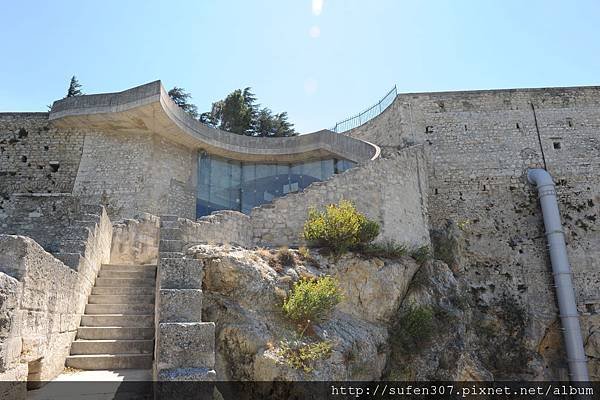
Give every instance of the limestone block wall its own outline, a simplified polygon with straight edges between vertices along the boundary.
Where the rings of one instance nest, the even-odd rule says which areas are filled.
[[[195,195],[197,162],[196,151],[184,147],[147,132],[121,132],[117,133],[105,132],[87,132],[80,166],[74,186],[73,194],[81,197],[84,202],[92,204],[103,204],[107,209],[111,219],[130,218],[142,212],[158,215],[167,213],[195,219]]]
[[[349,133],[383,146],[384,155],[410,142],[423,143],[426,150],[429,188],[429,212],[431,229],[442,229],[448,217],[461,225],[467,242],[462,261],[460,275],[468,281],[481,307],[491,307],[507,298],[513,299],[533,317],[527,324],[527,339],[543,352],[556,327],[557,312],[540,211],[535,191],[526,181],[525,172],[528,167],[546,167],[558,184],[559,204],[567,237],[569,255],[573,270],[579,308],[587,314],[582,318],[584,340],[595,335],[593,325],[587,321],[598,312],[599,287],[600,228],[598,224],[600,183],[600,87],[580,88],[411,94],[399,95],[392,107],[374,120]],[[543,368],[528,367],[525,362],[517,368],[526,372],[543,370],[548,379],[566,378],[566,366],[560,357],[548,354]],[[591,374],[599,378],[600,369]],[[590,348],[587,356],[595,354]]]
[[[113,225],[113,233],[111,247],[110,258],[111,264],[156,264],[158,259],[159,232],[160,226],[160,219],[153,215],[144,213],[139,215],[134,219],[127,219],[115,222]]]
[[[182,232],[181,239],[189,246],[200,243],[229,244],[239,245],[245,247],[252,247],[254,243],[252,235],[251,217],[237,211],[223,210],[208,216],[203,217],[194,222],[189,220],[180,220],[179,226]]]
[[[112,234],[112,225],[103,207],[83,206],[72,195],[56,194],[32,194],[28,195],[14,195],[7,200],[2,200],[0,214],[0,273],[6,274],[7,288],[14,288],[6,293],[8,304],[13,304],[8,312],[0,315],[0,326],[11,327],[9,332],[0,335],[0,348],[11,349],[11,367],[0,371],[0,379],[31,381],[49,380],[61,372],[77,327],[101,264],[109,262]]]
[[[380,223],[382,229],[378,240],[392,240],[412,246],[419,246],[429,243],[427,212],[427,185],[424,154],[420,145],[388,154],[385,158],[381,158],[349,170],[326,181],[314,183],[303,192],[292,194],[276,199],[272,203],[253,209],[250,215],[254,243],[258,245],[297,245],[302,243],[301,234],[310,207],[321,209],[327,205],[345,199],[354,202],[358,210]]]
[[[84,134],[76,130],[60,130],[51,126],[48,120],[48,113],[0,113],[0,195],[22,192],[27,193],[35,192],[50,193],[71,192],[77,172],[83,145]]]
[[[28,387],[36,387],[35,382],[51,380],[62,371],[78,326],[99,267],[74,269],[47,252],[33,240],[27,237],[0,234],[0,279],[3,283],[0,290],[3,299],[0,320],[0,347],[3,356],[0,368],[0,380],[28,381]],[[24,385],[19,385],[17,391],[23,392]]]
[[[217,377],[214,370],[215,360],[215,322],[202,322],[202,292],[203,266],[201,261],[187,257],[185,253],[190,235],[188,229],[191,222],[175,216],[165,216],[161,218],[159,257],[157,273],[157,295],[155,315],[155,358],[153,366],[153,375],[155,380],[164,381],[213,381]],[[158,387],[158,391],[170,389],[166,387]],[[159,393],[172,397],[174,393]]]

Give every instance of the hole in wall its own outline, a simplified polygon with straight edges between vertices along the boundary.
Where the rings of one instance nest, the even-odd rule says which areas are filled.
[[[516,125],[516,129],[519,130],[521,129],[521,126],[519,122],[517,122]]]
[[[45,145],[47,146],[44,146],[44,150],[47,151],[49,150],[49,146]]]
[[[572,118],[566,118],[566,121],[569,127],[573,127],[573,122]]]
[[[23,155],[21,157],[21,162],[26,163],[27,161],[27,156]]]
[[[562,145],[561,146],[561,142],[553,142],[553,148],[556,149],[561,149]]]
[[[55,161],[50,161],[49,164],[52,172],[56,172],[58,171],[60,166],[59,162]]]
[[[433,133],[433,126],[426,126],[425,131],[425,133]]]

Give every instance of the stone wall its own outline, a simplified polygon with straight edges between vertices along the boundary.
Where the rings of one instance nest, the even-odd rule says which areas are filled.
[[[217,377],[214,370],[215,362],[215,322],[202,322],[202,297],[203,263],[186,255],[183,246],[189,235],[185,230],[186,220],[172,216],[161,217],[159,257],[157,273],[157,299],[155,305],[155,357],[153,367],[154,379],[160,381],[213,381]],[[178,388],[163,386],[158,388],[158,396],[177,397],[188,397],[193,394],[184,392],[194,388],[186,387]],[[176,392],[162,393],[171,389]],[[180,388],[183,392],[175,394]]]
[[[0,334],[0,348],[10,351],[10,366],[0,366],[0,379],[38,381],[51,379],[63,370],[66,357],[101,264],[109,262],[112,233],[112,226],[104,209],[99,206],[81,206],[77,198],[62,194],[12,195],[8,200],[2,200],[0,214],[0,275],[7,274],[2,278],[6,283],[8,292],[3,294],[10,309],[0,315],[0,326],[8,327],[9,331]]]
[[[80,131],[70,130],[57,130],[50,125],[47,113],[0,113],[0,195],[22,192],[27,193],[35,192],[50,193],[71,192],[77,172],[82,151],[84,135]]]
[[[413,247],[429,244],[429,237],[427,221],[427,186],[424,155],[421,145],[400,150],[381,158],[339,174],[324,182],[315,182],[303,191],[275,199],[272,203],[262,205],[253,209],[249,216],[236,211],[220,211],[194,221],[180,218],[178,224],[181,243],[171,243],[172,251],[178,252],[192,245],[202,243],[239,245],[248,248],[254,246],[297,246],[303,243],[301,235],[310,207],[322,208],[328,204],[337,203],[342,199],[351,200],[356,206],[358,210],[381,224],[381,232],[378,241],[391,240]]]
[[[556,329],[557,311],[540,210],[535,190],[526,180],[526,169],[532,167],[546,167],[558,185],[559,203],[565,228],[579,306],[586,314],[582,319],[584,341],[593,334],[594,328],[588,320],[599,311],[596,305],[600,296],[600,272],[597,261],[600,257],[600,239],[598,222],[600,198],[600,138],[600,88],[569,88],[565,89],[516,90],[412,94],[400,95],[389,109],[377,118],[348,133],[383,146],[384,155],[407,143],[423,143],[427,153],[430,225],[434,232],[445,229],[447,219],[453,219],[461,228],[466,242],[461,257],[460,274],[468,283],[480,307],[492,307],[508,298],[532,316],[527,323],[527,340],[544,354],[546,364],[536,368],[547,373],[548,379],[566,378],[564,359],[555,354],[561,349],[544,350]],[[524,364],[516,367],[515,372],[530,373],[537,367]],[[600,368],[593,367],[592,375],[598,380]],[[588,348],[588,357],[594,352]]]
[[[76,269],[62,262],[46,251],[32,239],[26,237],[0,234],[0,273],[2,304],[0,339],[0,348],[2,353],[0,369],[0,380],[27,381],[27,387],[36,387],[35,381],[47,381],[52,379],[62,371],[78,326],[101,263],[108,262],[108,249],[111,241],[95,248],[88,248]],[[104,254],[103,258],[94,261],[93,254]],[[16,386],[17,392],[23,392],[25,385]]]
[[[358,210],[381,224],[381,233],[377,240],[392,240],[412,246],[420,246],[429,243],[427,220],[427,186],[424,156],[421,145],[388,154],[384,157],[349,170],[326,181],[314,183],[302,192],[288,195],[274,200],[272,203],[253,209],[250,215],[254,242],[258,245],[267,246],[297,245],[302,243],[301,234],[310,207],[321,209],[328,204],[337,203],[343,199],[352,201]]]
[[[86,136],[80,168],[75,183],[73,193],[82,198],[84,202],[92,204],[102,203],[106,208],[112,219],[131,218],[142,212],[158,215],[168,213],[195,219],[195,196],[197,160],[196,152],[147,132],[132,133],[89,132]]]
[[[113,234],[111,247],[110,260],[111,264],[130,264],[135,265],[152,264],[156,264],[158,259],[159,232],[160,226],[160,219],[153,215],[145,213],[139,215],[134,219],[126,219],[113,223]]]

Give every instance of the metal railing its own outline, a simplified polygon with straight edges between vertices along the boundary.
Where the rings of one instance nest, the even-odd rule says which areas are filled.
[[[371,120],[380,114],[392,104],[397,95],[397,89],[396,84],[380,101],[367,109],[354,116],[348,118],[340,122],[336,123],[334,127],[330,129],[332,131],[336,133],[342,133],[357,127]]]

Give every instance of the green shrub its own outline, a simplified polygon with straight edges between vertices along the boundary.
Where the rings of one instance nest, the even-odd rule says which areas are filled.
[[[359,244],[369,244],[379,235],[380,231],[380,227],[378,223],[372,220],[365,219],[359,231]]]
[[[396,325],[392,339],[393,344],[403,353],[410,353],[415,351],[415,348],[425,344],[430,340],[433,335],[435,327],[434,314],[432,310],[428,307],[422,306],[418,306],[410,309],[401,316]]]
[[[334,204],[328,205],[324,211],[320,212],[313,208],[310,209],[308,219],[304,225],[303,236],[305,240],[314,245],[327,247],[336,255],[342,254],[350,249],[359,245],[370,243],[379,233],[379,224],[366,218],[363,214],[359,213],[351,202],[342,199],[338,205]]]
[[[396,243],[393,241],[387,241],[383,243],[371,243],[362,247],[360,250],[362,254],[368,257],[377,257],[391,259],[397,259],[402,257],[407,254],[407,250],[405,246],[401,244]]]
[[[278,249],[275,256],[278,262],[283,266],[294,266],[295,264],[295,260],[294,255],[289,249],[287,246],[283,246]]]
[[[328,276],[324,276],[316,279],[302,279],[295,283],[291,293],[284,302],[283,307],[284,314],[293,321],[307,325],[311,322],[319,322],[326,318],[337,304],[341,301],[342,297],[338,282],[333,278]]]
[[[422,264],[429,260],[431,257],[430,250],[428,246],[424,245],[413,250],[410,255],[413,258],[418,262],[416,263]]]
[[[309,343],[282,341],[279,349],[276,353],[280,356],[283,357],[286,363],[293,368],[300,369],[307,373],[311,372],[313,368],[311,365],[313,361],[320,359],[325,359],[330,356],[332,348],[331,342],[327,341],[321,341],[313,343]]]

